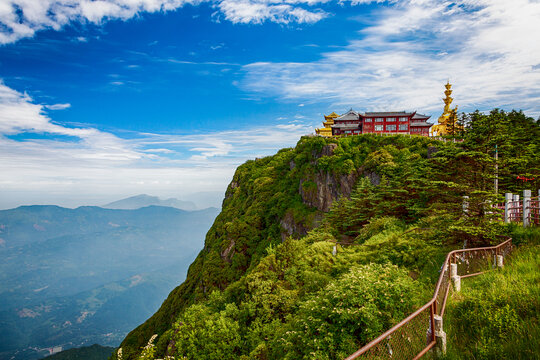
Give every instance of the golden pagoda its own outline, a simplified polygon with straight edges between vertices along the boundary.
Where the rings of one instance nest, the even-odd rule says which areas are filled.
[[[438,119],[438,124],[432,126],[430,132],[432,136],[439,136],[453,134],[457,131],[462,129],[462,125],[457,123],[457,106],[450,110],[450,105],[454,99],[450,95],[452,94],[451,85],[448,80],[445,86],[446,90],[444,92],[446,96],[443,100],[445,104],[444,110],[442,114]]]
[[[328,137],[332,137],[332,130],[331,126],[334,125],[334,119],[340,116],[334,112],[332,112],[332,113],[328,115],[324,115],[325,120],[323,123],[324,128],[316,128],[315,130],[316,134],[321,136]]]

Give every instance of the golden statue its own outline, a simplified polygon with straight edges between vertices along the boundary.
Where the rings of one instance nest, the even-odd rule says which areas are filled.
[[[442,114],[438,119],[438,124],[432,126],[430,132],[432,136],[439,136],[453,134],[463,129],[463,126],[457,122],[457,106],[450,110],[450,105],[454,99],[450,96],[452,92],[451,87],[449,80],[445,86],[446,90],[444,92],[446,96],[443,100],[445,104],[444,110]]]
[[[334,119],[340,116],[334,112],[333,112],[329,115],[324,115],[325,120],[323,123],[324,127],[322,128],[316,128],[315,131],[317,135],[320,135],[326,137],[332,137],[332,130],[331,126],[334,125]]]

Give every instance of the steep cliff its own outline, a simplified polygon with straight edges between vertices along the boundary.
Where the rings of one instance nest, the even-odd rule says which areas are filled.
[[[146,322],[130,333],[122,343],[125,358],[130,358],[154,334],[161,334],[170,328],[179,313],[187,306],[207,297],[213,289],[223,290],[232,282],[237,280],[257,264],[269,245],[280,243],[290,236],[297,238],[306,235],[308,231],[319,224],[323,213],[329,209],[333,201],[344,195],[349,196],[357,176],[356,166],[351,166],[351,153],[346,152],[340,144],[318,137],[305,137],[300,140],[294,149],[283,149],[273,156],[249,161],[239,167],[226,191],[221,213],[207,234],[205,246],[189,269],[186,281],[174,290],[165,301],[159,311]],[[376,148],[380,139],[372,138],[365,144],[372,148]]]
[[[422,283],[432,281],[437,275],[438,257],[464,239],[487,243],[503,230],[486,217],[483,205],[492,194],[488,192],[491,156],[478,156],[490,150],[479,149],[488,139],[483,128],[475,133],[473,127],[464,143],[442,142],[428,138],[399,136],[358,136],[336,139],[304,136],[293,149],[283,149],[275,155],[247,162],[238,168],[226,192],[222,210],[207,235],[204,248],[190,268],[185,282],[173,291],[156,314],[128,335],[122,344],[124,358],[132,359],[154,334],[158,335],[156,347],[151,347],[154,356],[170,355],[214,359],[280,359],[286,355],[290,358],[342,358],[381,330],[391,325],[424,296]],[[461,197],[471,193],[469,213],[463,217]],[[538,159],[528,156],[518,165],[538,166]],[[524,141],[538,147],[538,141],[532,134]],[[333,248],[336,241],[356,246]],[[539,128],[531,119],[526,119],[526,127]],[[430,229],[424,233],[413,232],[418,227]]]

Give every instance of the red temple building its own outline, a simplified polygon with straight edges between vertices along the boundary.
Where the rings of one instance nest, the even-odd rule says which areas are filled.
[[[423,115],[416,112],[374,112],[358,113],[352,109],[340,116],[333,117],[333,123],[324,124],[326,128],[318,129],[317,133],[324,136],[330,135],[327,127],[330,127],[332,136],[343,136],[370,133],[391,134],[413,134],[425,136],[429,136],[429,128],[433,125],[427,122],[430,116]]]

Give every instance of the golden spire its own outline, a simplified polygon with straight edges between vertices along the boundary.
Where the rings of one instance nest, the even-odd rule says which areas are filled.
[[[455,134],[455,131],[462,130],[462,126],[457,123],[457,105],[453,109],[449,108],[453,100],[451,96],[452,92],[451,88],[452,86],[448,80],[445,86],[446,90],[444,92],[445,96],[446,97],[442,99],[445,105],[444,110],[441,116],[439,117],[437,125],[432,126],[430,131],[433,136],[438,136],[451,134]]]

